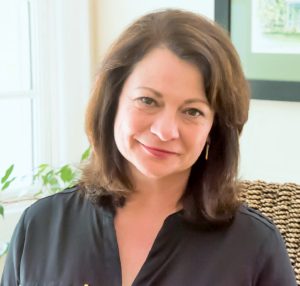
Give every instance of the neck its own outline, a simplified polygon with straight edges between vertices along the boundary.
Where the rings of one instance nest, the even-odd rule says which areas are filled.
[[[127,200],[124,209],[130,210],[141,213],[152,212],[157,214],[159,213],[163,215],[174,213],[182,208],[180,200],[185,190],[187,183],[190,171],[186,171],[169,177],[157,178],[150,178],[143,175],[135,172],[133,183],[134,183],[135,189],[134,191]]]

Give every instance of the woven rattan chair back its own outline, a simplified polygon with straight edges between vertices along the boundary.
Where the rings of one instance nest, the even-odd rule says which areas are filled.
[[[276,225],[284,238],[289,255],[296,274],[297,283],[300,285],[300,185],[298,185],[291,183],[280,184],[268,183],[261,181],[241,181],[241,191],[240,196],[241,200],[247,203],[251,207],[258,210],[272,220]]]

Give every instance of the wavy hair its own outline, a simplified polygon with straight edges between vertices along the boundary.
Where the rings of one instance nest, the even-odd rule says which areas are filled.
[[[126,162],[118,150],[114,138],[113,130],[120,92],[124,83],[138,62],[155,47],[165,46],[180,58],[194,64],[202,74],[204,81],[206,96],[210,105],[215,112],[214,122],[210,134],[209,160],[205,160],[204,151],[200,156],[192,168],[186,189],[181,199],[186,220],[198,224],[215,225],[227,223],[232,219],[239,204],[237,197],[238,187],[236,180],[239,156],[239,136],[248,117],[249,101],[249,88],[243,73],[238,55],[226,32],[215,23],[195,13],[179,10],[167,9],[142,16],[126,29],[112,46],[101,64],[86,112],[86,132],[93,150],[92,154],[89,160],[83,167],[80,181],[81,189],[94,201],[114,207],[124,204],[126,198],[133,190],[132,184]]]

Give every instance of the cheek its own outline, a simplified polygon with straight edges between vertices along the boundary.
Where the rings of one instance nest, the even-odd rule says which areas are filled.
[[[147,118],[140,118],[140,117],[133,120],[132,119],[129,129],[130,127],[132,137],[135,139],[139,139],[142,137],[147,136],[148,132],[149,130],[150,132],[150,128],[147,123]]]
[[[115,142],[120,152],[122,151],[124,143],[125,136],[124,123],[124,119],[123,121],[124,114],[123,110],[119,108],[116,115],[114,124],[114,128],[113,133],[114,131],[114,136]]]
[[[131,110],[127,110],[126,112],[122,112],[118,113],[115,122],[114,128],[114,132],[115,140],[120,140],[127,141],[131,138],[136,136],[143,130],[144,120],[133,111]]]
[[[210,129],[209,127],[205,128],[197,129],[193,130],[189,130],[188,138],[186,146],[187,144],[191,151],[192,149],[195,156],[200,156],[200,155],[202,151],[205,146],[208,136]]]

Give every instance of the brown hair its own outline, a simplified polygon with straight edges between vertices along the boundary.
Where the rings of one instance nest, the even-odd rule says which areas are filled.
[[[86,113],[86,131],[91,144],[93,151],[88,163],[84,166],[80,184],[85,193],[98,202],[115,206],[123,202],[132,189],[132,185],[125,160],[117,149],[114,138],[113,129],[120,91],[125,81],[139,61],[154,48],[162,45],[168,48],[179,57],[196,65],[203,75],[207,99],[215,112],[214,122],[210,134],[209,160],[205,160],[203,152],[193,166],[185,193],[181,199],[183,205],[185,218],[191,222],[202,224],[222,224],[228,222],[233,217],[238,205],[236,177],[237,173],[239,153],[239,135],[248,116],[249,98],[249,89],[241,68],[239,58],[227,34],[218,25],[202,16],[186,11],[168,9],[148,14],[140,18],[125,30],[111,48],[100,68]]]

